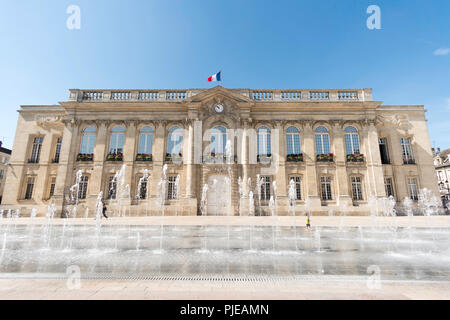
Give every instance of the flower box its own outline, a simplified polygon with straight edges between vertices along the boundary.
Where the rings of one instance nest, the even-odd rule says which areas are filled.
[[[303,154],[288,154],[286,160],[288,162],[303,162]]]
[[[136,157],[136,161],[146,161],[151,162],[152,160],[152,154],[137,154]]]
[[[364,162],[364,155],[362,154],[350,154],[346,156],[347,163],[348,162]]]
[[[123,154],[121,153],[110,153],[109,155],[108,153],[106,160],[109,161],[122,161],[123,159]]]
[[[415,164],[415,160],[413,159],[404,159],[403,162],[405,164]]]
[[[81,153],[77,155],[77,161],[83,162],[88,161],[93,161],[93,154],[83,154]]]
[[[316,157],[316,161],[319,162],[333,162],[334,158],[333,152],[328,154],[318,154]]]
[[[182,154],[181,152],[178,154],[174,154],[166,153],[165,160],[167,162],[179,162],[183,160]]]
[[[268,155],[257,155],[257,162],[266,163],[271,162],[272,158],[272,155],[270,154],[266,154]]]

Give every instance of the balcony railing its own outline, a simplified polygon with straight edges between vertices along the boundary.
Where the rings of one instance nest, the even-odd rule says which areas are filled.
[[[329,100],[329,92],[317,91],[310,91],[310,100]]]
[[[32,164],[36,164],[39,163],[39,158],[30,158],[32,159],[28,159],[28,163]]]
[[[144,101],[153,101],[158,100],[159,94],[157,91],[146,91],[144,92],[139,92],[139,94],[138,99]]]
[[[77,155],[77,161],[82,162],[84,162],[93,161],[94,155],[92,154],[83,154],[81,153]]]
[[[403,160],[403,164],[416,164],[415,160],[410,158],[404,158]]]
[[[166,153],[165,158],[165,162],[182,162],[183,160],[183,158],[182,153],[176,154],[174,154]]]
[[[152,154],[137,154],[136,157],[136,161],[142,161],[151,162],[152,160]]]
[[[289,162],[303,162],[303,154],[288,154],[286,157],[286,161]]]
[[[231,156],[227,157],[227,155],[221,154],[217,154],[211,153],[210,155],[202,156],[202,162],[205,163],[235,163],[237,158],[236,155]]]
[[[345,102],[362,101],[372,101],[372,89],[273,89],[226,89],[231,91],[248,97],[260,103],[269,102],[293,102],[312,101],[316,102],[341,101]],[[146,90],[86,90],[72,89],[70,92],[69,101],[86,102],[125,102],[123,101],[136,102],[142,101],[149,102],[162,102],[160,101],[172,102],[181,101],[205,91],[209,89],[199,89],[181,90],[177,89],[159,90],[154,89]]]
[[[333,162],[334,160],[334,155],[331,153],[327,154],[318,154],[316,157],[316,161],[319,162]]]
[[[349,162],[353,163],[356,162],[364,162],[365,159],[363,154],[350,154],[346,156],[346,161]]]
[[[111,100],[121,101],[130,100],[131,93],[129,92],[123,92],[120,91],[116,92],[111,92]]]
[[[123,161],[123,154],[121,153],[109,153],[106,158],[106,161]]]
[[[266,154],[268,155],[257,155],[257,162],[260,163],[268,163],[272,161],[272,155],[270,154]]]

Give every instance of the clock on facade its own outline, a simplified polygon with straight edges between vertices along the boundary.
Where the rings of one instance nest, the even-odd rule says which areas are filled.
[[[217,106],[216,104],[215,110],[218,114],[219,113],[223,112],[224,108],[223,105],[219,104]]]

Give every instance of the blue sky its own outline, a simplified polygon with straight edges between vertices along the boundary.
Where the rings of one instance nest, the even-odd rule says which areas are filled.
[[[309,1],[161,0],[155,1],[123,0],[0,0],[0,100],[2,112],[0,119],[0,137],[6,147],[12,147],[19,106],[27,104],[54,104],[68,99],[68,88],[207,88],[213,86],[205,81],[208,76],[222,68],[225,88],[374,88],[374,98],[387,104],[425,104],[432,144],[444,148],[450,147],[450,33],[450,1],[401,0],[389,1],[337,0]],[[381,8],[381,30],[370,30],[366,27],[367,7],[373,4]],[[69,30],[65,24],[69,16],[66,12],[69,5],[78,5],[81,10],[81,30]]]

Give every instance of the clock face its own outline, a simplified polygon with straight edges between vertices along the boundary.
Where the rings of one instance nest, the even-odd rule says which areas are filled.
[[[216,104],[215,110],[218,114],[219,113],[223,112],[224,108],[223,105],[219,104],[217,106]]]

